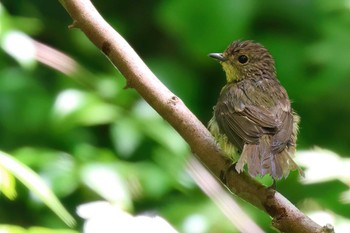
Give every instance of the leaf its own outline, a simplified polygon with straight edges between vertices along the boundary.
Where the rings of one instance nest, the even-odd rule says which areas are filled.
[[[4,152],[0,151],[0,166],[1,166],[10,172],[30,190],[34,193],[59,217],[69,226],[72,227],[76,224],[74,219],[63,206],[55,195],[50,189],[37,174],[28,167],[16,160],[10,155]]]
[[[0,190],[8,199],[13,200],[16,198],[17,194],[15,188],[15,180],[12,174],[10,173],[0,165]]]
[[[3,224],[1,225],[0,226],[0,232],[3,233],[78,233],[78,232],[73,230],[67,229],[53,229],[41,227],[31,227],[27,229],[24,228],[16,225],[11,225]]]

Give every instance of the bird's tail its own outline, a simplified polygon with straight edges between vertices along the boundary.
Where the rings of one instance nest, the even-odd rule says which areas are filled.
[[[244,165],[247,164],[248,166],[248,173],[254,177],[259,175],[263,176],[269,174],[275,179],[280,179],[288,176],[290,171],[295,170],[299,171],[300,175],[304,176],[303,172],[293,160],[291,156],[296,151],[294,146],[287,147],[279,153],[273,152],[271,149],[270,137],[261,138],[261,139],[259,144],[245,144],[241,156],[236,165],[236,169],[239,173],[244,169]]]

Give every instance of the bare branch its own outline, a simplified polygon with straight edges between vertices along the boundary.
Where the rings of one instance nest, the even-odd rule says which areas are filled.
[[[222,155],[211,135],[206,128],[193,114],[184,104],[181,100],[166,88],[149,69],[131,47],[98,13],[89,0],[59,0],[73,19],[74,22],[70,27],[80,28],[92,42],[103,52],[125,77],[127,81],[127,86],[135,89],[164,119],[168,121],[187,142],[190,146],[192,151],[217,179],[227,168],[228,164]],[[227,180],[226,186],[229,190],[267,213],[273,218],[272,225],[283,232],[311,233],[312,232],[331,232],[334,230],[330,227],[321,227],[301,212],[291,203],[279,193],[265,187],[244,173],[239,174],[231,169],[231,172],[226,176]]]

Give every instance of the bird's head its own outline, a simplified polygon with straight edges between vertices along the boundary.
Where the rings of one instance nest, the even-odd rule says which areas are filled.
[[[276,78],[275,69],[275,64],[273,59],[271,55],[266,48],[264,48],[261,44],[255,43],[252,41],[233,41],[223,53],[210,53],[209,56],[213,58],[218,60],[221,64],[226,74],[227,82],[240,81],[244,79],[253,78],[259,78],[263,77],[268,78]]]

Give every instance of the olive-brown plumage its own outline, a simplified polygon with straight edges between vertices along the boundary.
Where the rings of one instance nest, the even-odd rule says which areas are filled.
[[[226,74],[227,83],[222,89],[217,103],[214,109],[214,115],[209,124],[209,129],[225,153],[233,162],[237,162],[236,169],[240,173],[243,169],[246,163],[248,166],[248,171],[251,176],[264,175],[269,174],[275,179],[279,179],[288,176],[290,170],[298,169],[302,175],[302,172],[291,158],[295,152],[299,118],[292,108],[286,91],[276,78],[274,61],[271,55],[262,45],[249,41],[235,41],[222,54],[218,53],[208,55],[220,61]]]

